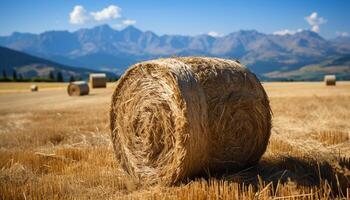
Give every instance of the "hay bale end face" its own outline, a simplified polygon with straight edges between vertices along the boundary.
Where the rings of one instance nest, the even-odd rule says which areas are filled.
[[[38,91],[38,86],[36,85],[31,85],[30,89],[33,93],[34,92]]]
[[[89,88],[88,84],[84,81],[75,81],[77,82],[72,82],[68,85],[67,90],[69,96],[77,96],[88,95],[89,93]]]
[[[226,170],[238,170],[257,163],[266,149],[271,129],[271,114],[268,97],[256,76],[238,62],[224,59],[200,57],[185,57],[153,60],[134,65],[125,73],[117,83],[112,99],[110,115],[110,124],[113,144],[117,158],[126,172],[142,184],[153,184],[158,183],[170,185],[207,170],[214,172],[222,172]]]
[[[336,84],[336,76],[334,75],[325,75],[324,77],[324,81],[327,87],[328,86],[335,86]]]
[[[89,81],[92,88],[106,88],[107,79],[106,74],[102,73],[94,73],[89,75]]]

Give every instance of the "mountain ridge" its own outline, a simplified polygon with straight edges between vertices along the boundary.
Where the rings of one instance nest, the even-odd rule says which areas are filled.
[[[246,64],[251,70],[261,76],[267,73],[275,71],[287,71],[295,70],[309,64],[313,64],[338,56],[350,54],[350,43],[344,43],[337,40],[326,40],[316,33],[311,31],[304,30],[294,34],[278,35],[261,33],[255,30],[242,30],[219,37],[214,37],[204,34],[194,36],[178,35],[158,35],[151,31],[142,31],[133,26],[129,26],[122,30],[116,30],[107,25],[101,25],[91,28],[84,28],[73,32],[63,31],[47,31],[40,34],[28,34],[14,33],[9,36],[4,36],[0,37],[0,45],[65,64],[70,65],[82,66],[86,68],[95,69],[109,69],[113,70],[117,69],[118,73],[122,73],[130,65],[140,61],[161,57],[176,56],[211,56],[240,59],[242,63]]]
[[[76,78],[82,78],[87,79],[89,73],[100,72],[96,70],[91,70],[84,68],[74,67],[65,65],[41,58],[17,51],[4,47],[0,47],[0,70],[5,73],[9,75],[15,71],[19,74],[26,78],[41,77],[48,77],[50,72],[56,73],[61,72],[65,80],[67,80],[72,76]],[[108,73],[109,77],[115,77],[115,75]]]

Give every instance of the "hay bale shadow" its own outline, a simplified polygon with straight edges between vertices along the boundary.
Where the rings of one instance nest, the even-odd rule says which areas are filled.
[[[294,182],[297,186],[314,187],[321,186],[327,182],[332,189],[333,196],[343,196],[346,194],[346,190],[350,187],[350,158],[338,158],[331,162],[326,161],[320,162],[316,160],[308,158],[301,158],[289,156],[284,156],[273,159],[263,159],[256,165],[244,169],[240,171],[227,171],[217,172],[214,174],[201,174],[200,176],[208,181],[213,178],[238,183],[243,183],[246,185],[251,184],[257,191],[262,180],[266,183],[272,183],[275,189],[278,184],[284,184],[288,182]]]

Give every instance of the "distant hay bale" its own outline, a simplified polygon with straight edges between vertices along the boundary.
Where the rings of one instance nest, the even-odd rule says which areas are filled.
[[[38,86],[36,85],[31,85],[30,88],[31,91],[34,92],[38,91]]]
[[[324,77],[324,81],[327,86],[335,86],[336,84],[336,76],[334,75],[325,75]]]
[[[84,81],[74,81],[76,82],[72,82],[68,85],[67,90],[69,96],[77,96],[88,95],[89,93],[89,88],[88,84]]]
[[[90,82],[92,88],[106,88],[107,79],[106,74],[102,73],[94,73],[90,74],[89,78],[89,82]]]
[[[110,117],[110,126],[112,133],[112,139],[117,158],[126,172],[143,184],[150,184],[159,183],[167,185],[171,185],[209,169],[214,172],[221,172],[227,170],[239,169],[257,163],[265,151],[270,136],[271,124],[271,115],[268,97],[257,78],[246,68],[236,61],[213,58],[193,57],[152,60],[134,65],[125,73],[117,83],[112,99]]]

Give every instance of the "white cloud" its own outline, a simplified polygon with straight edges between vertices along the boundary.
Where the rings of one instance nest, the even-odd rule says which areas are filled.
[[[273,32],[274,35],[285,35],[289,34],[290,35],[294,35],[296,33],[303,31],[303,29],[300,29],[294,30],[285,29],[283,30]]]
[[[125,21],[124,19],[122,23],[127,26],[129,25],[133,25],[136,24],[136,20],[126,19]]]
[[[311,26],[311,30],[315,32],[319,32],[320,26],[321,25],[327,22],[328,21],[321,17],[319,17],[317,12],[314,12],[310,14],[310,16],[305,17],[305,19],[309,24]]]
[[[87,21],[89,20],[89,16],[83,6],[79,5],[76,5],[73,9],[71,13],[68,15],[70,16],[69,21],[72,24],[83,24]]]
[[[339,36],[344,37],[348,37],[349,35],[349,33],[347,32],[336,32],[336,35]]]
[[[115,5],[111,5],[99,11],[93,12],[88,13],[83,6],[79,5],[76,5],[70,13],[69,16],[69,22],[72,24],[83,24],[89,21],[102,21],[116,19],[121,17],[121,8]]]
[[[99,21],[114,19],[121,17],[121,8],[118,8],[120,7],[113,5],[111,5],[107,7],[101,10],[102,11],[92,12],[90,13],[94,19],[94,20]]]
[[[211,31],[206,34],[213,37],[220,37],[223,35],[219,33],[214,31]]]
[[[328,21],[327,20],[319,16],[317,12],[312,12],[310,15],[305,17],[306,22],[311,26],[311,30],[314,32],[319,32],[320,28],[320,25],[324,24]],[[303,31],[303,29],[292,30],[288,29],[283,29],[285,30],[281,30],[273,32],[274,35],[288,35],[286,34],[292,35],[299,32]]]

